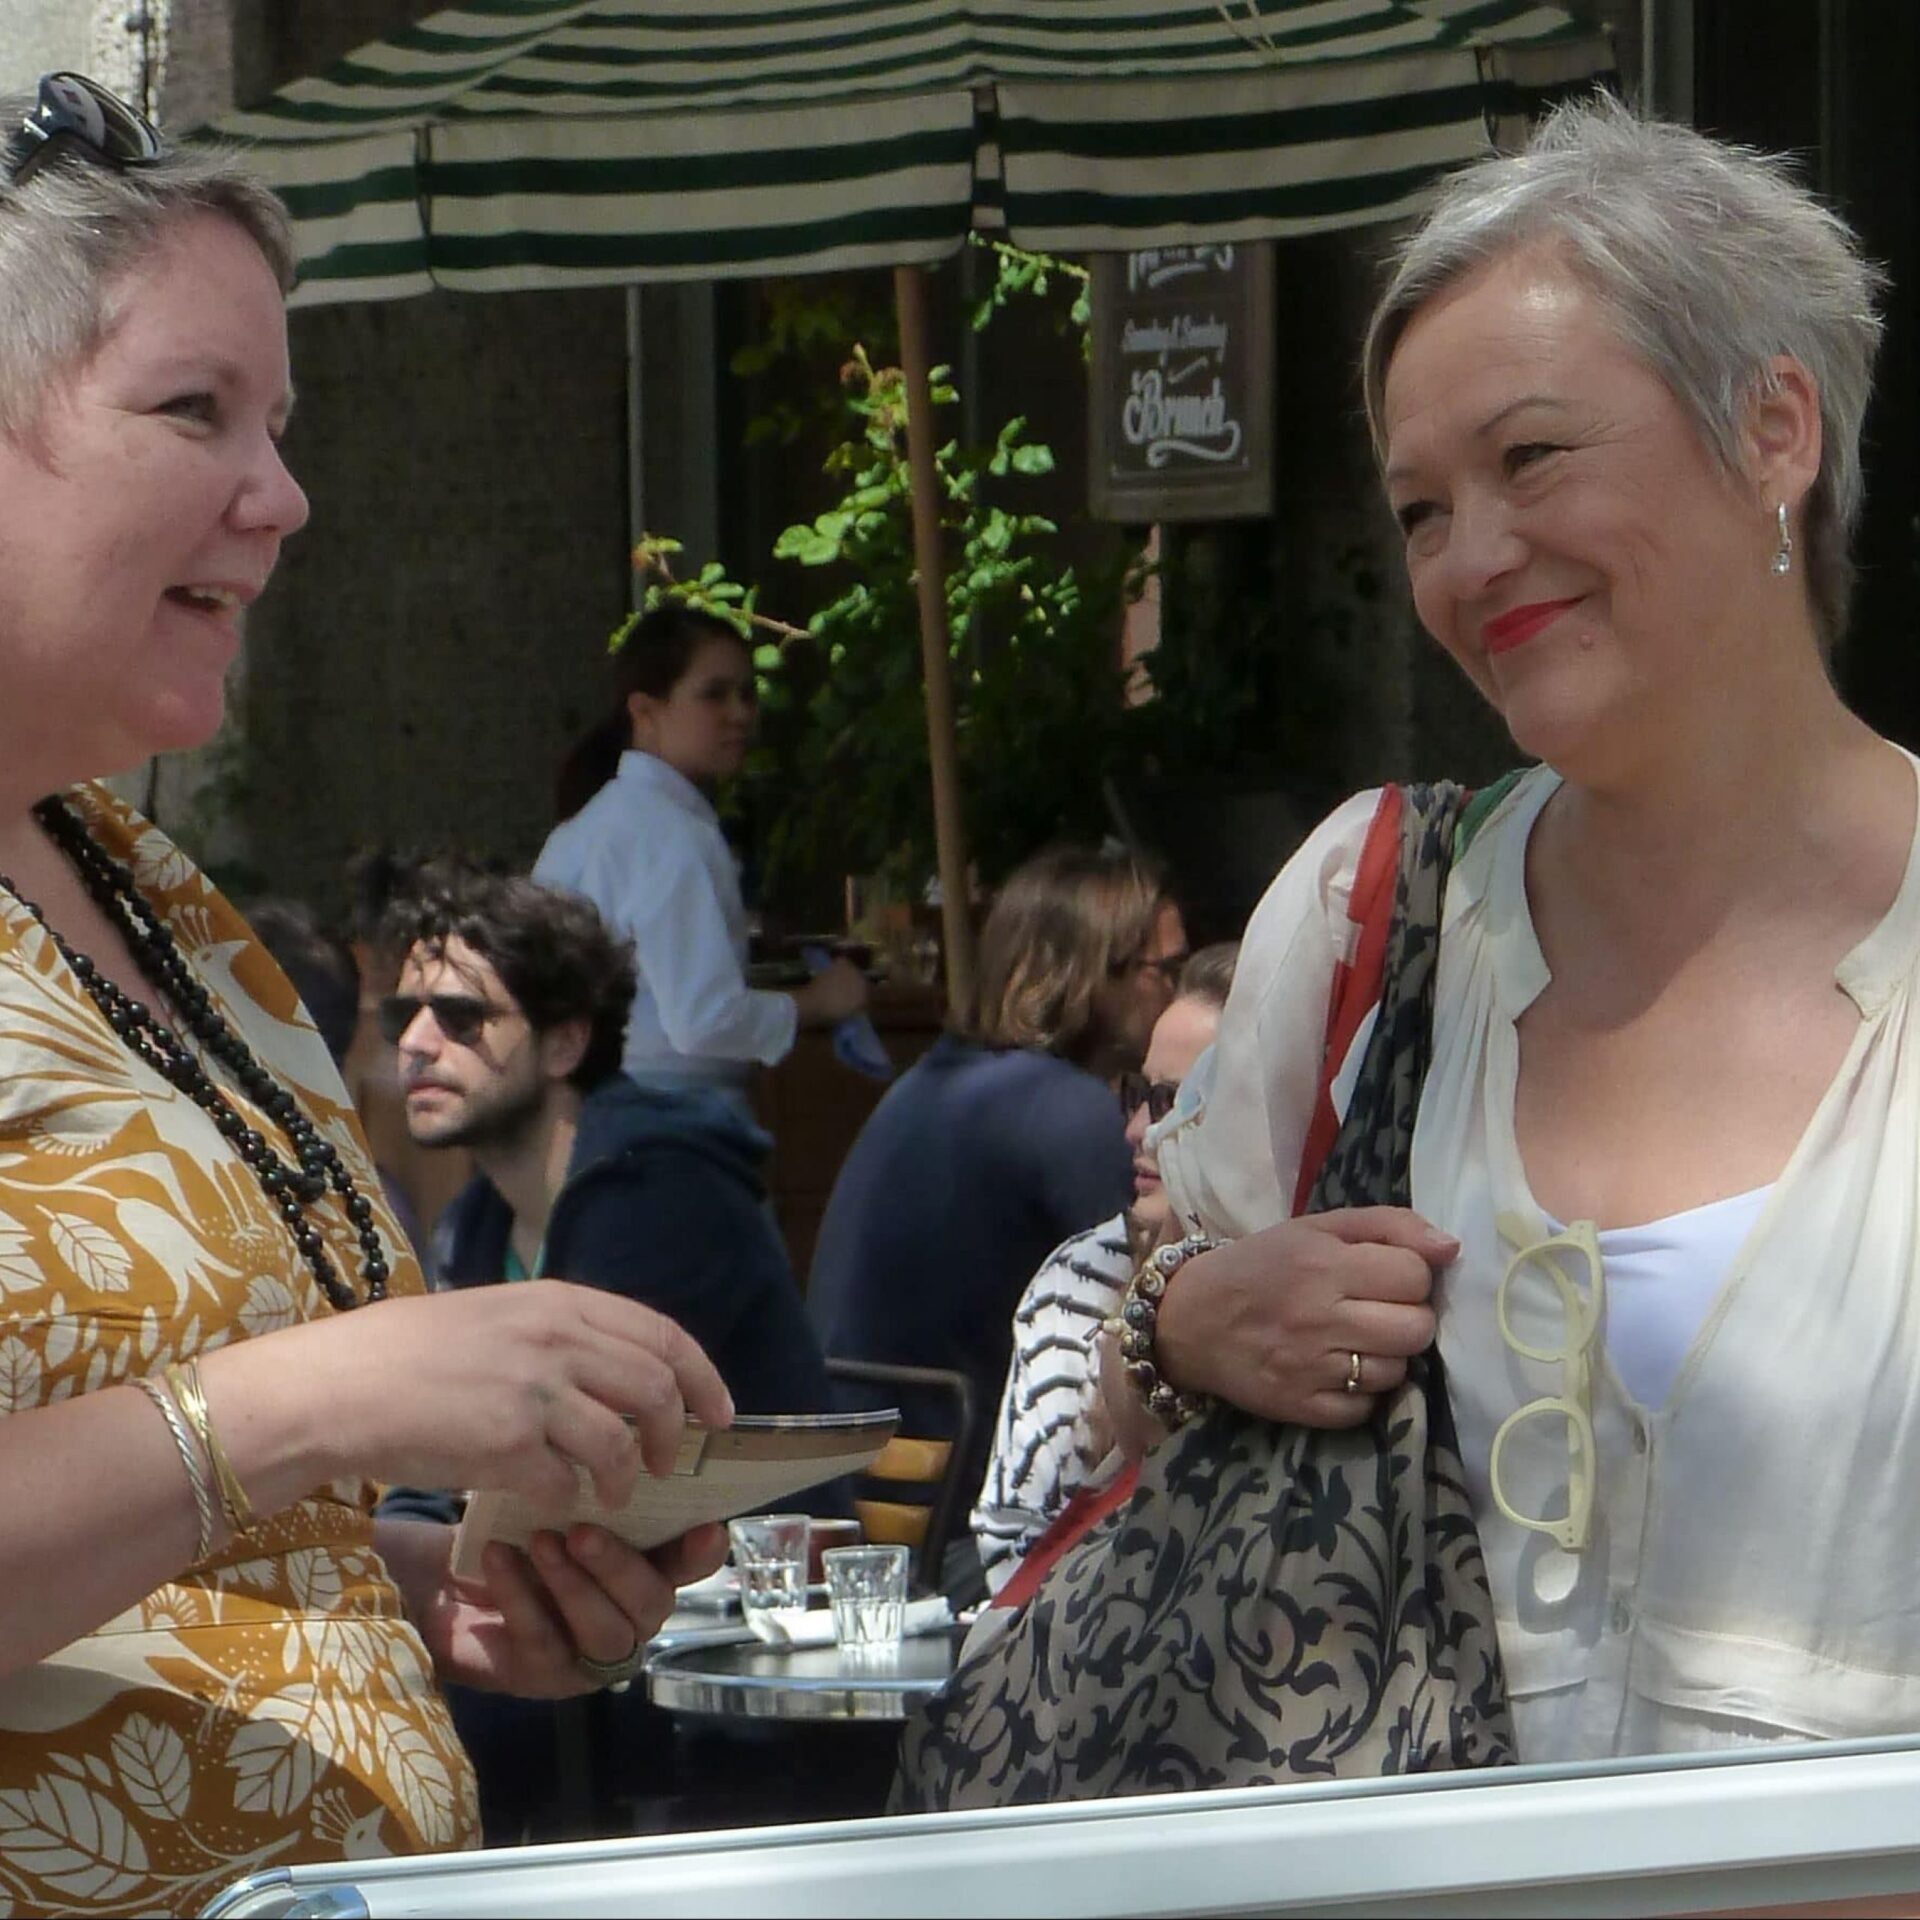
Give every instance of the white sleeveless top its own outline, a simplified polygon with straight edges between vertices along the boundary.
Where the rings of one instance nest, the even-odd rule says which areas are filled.
[[[1635,1226],[1599,1230],[1596,1237],[1605,1277],[1603,1339],[1608,1357],[1628,1396],[1645,1408],[1663,1404],[1732,1264],[1773,1190],[1769,1185]],[[1549,1230],[1559,1233],[1565,1224],[1548,1217]],[[1531,1343],[1546,1349],[1555,1343],[1550,1339]]]
[[[1506,1258],[1494,1216],[1514,1212],[1545,1236],[1553,1228],[1528,1189],[1513,1129],[1518,1019],[1549,979],[1524,899],[1526,836],[1558,777],[1542,767],[1522,777],[1485,824],[1449,881],[1437,984],[1434,1055],[1414,1135],[1413,1205],[1464,1244],[1439,1286],[1440,1340],[1490,1576],[1523,1760],[1556,1760],[1812,1737],[1858,1737],[1920,1730],[1920,1039],[1914,1005],[1920,945],[1920,832],[1891,910],[1835,972],[1861,1014],[1858,1034],[1783,1172],[1755,1206],[1662,1395],[1633,1396],[1611,1351],[1595,1368],[1593,1395],[1599,1474],[1592,1544],[1578,1556],[1502,1519],[1490,1500],[1486,1467],[1494,1429],[1525,1400],[1561,1391],[1561,1370],[1520,1359],[1499,1338],[1493,1299]],[[1211,1232],[1237,1236],[1286,1218],[1311,1102],[1331,975],[1346,929],[1346,896],[1376,796],[1365,794],[1325,821],[1276,881],[1250,924],[1218,1042],[1159,1145],[1162,1174],[1179,1215]],[[1563,1424],[1525,1422],[1502,1456],[1510,1493],[1542,1514],[1565,1511],[1567,1449]]]

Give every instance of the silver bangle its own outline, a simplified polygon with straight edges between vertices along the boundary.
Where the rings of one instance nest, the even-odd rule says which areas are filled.
[[[149,1398],[165,1420],[188,1477],[198,1519],[199,1532],[194,1558],[196,1564],[206,1558],[212,1550],[215,1532],[209,1477],[200,1460],[182,1414],[172,1396],[161,1383],[146,1377],[135,1377],[131,1382]]]

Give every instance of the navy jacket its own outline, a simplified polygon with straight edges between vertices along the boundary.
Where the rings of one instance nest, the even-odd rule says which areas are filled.
[[[766,1204],[757,1155],[742,1134],[718,1125],[673,1093],[643,1089],[618,1074],[585,1098],[567,1176],[549,1216],[542,1274],[609,1290],[647,1305],[678,1323],[712,1359],[742,1413],[815,1412],[833,1407],[821,1350]],[[501,1283],[512,1222],[511,1208],[488,1179],[478,1175],[445,1210],[433,1233],[434,1268],[439,1286],[456,1289]],[[395,1488],[382,1503],[382,1513],[449,1519],[453,1509],[446,1497]],[[795,1507],[825,1513],[847,1512],[845,1488],[835,1483],[795,1501]]]
[[[765,1200],[756,1157],[742,1135],[717,1125],[672,1093],[641,1088],[617,1074],[586,1097],[568,1173],[548,1220],[542,1265],[545,1274],[614,1292],[647,1305],[678,1323],[712,1359],[742,1413],[823,1411],[831,1405],[822,1356]],[[449,1206],[434,1230],[435,1270],[443,1287],[461,1288],[501,1281],[512,1221],[509,1205],[484,1176],[475,1178]]]
[[[978,1489],[1011,1355],[1013,1313],[1032,1275],[1060,1241],[1119,1212],[1132,1196],[1131,1153],[1115,1094],[1096,1075],[1038,1050],[997,1050],[945,1035],[887,1092],[857,1137],[832,1190],[818,1237],[806,1303],[829,1353],[841,1357],[955,1369],[971,1377],[975,1400],[975,1431],[962,1468],[969,1500]],[[949,1409],[910,1390],[901,1396],[907,1433],[946,1435],[952,1426]]]

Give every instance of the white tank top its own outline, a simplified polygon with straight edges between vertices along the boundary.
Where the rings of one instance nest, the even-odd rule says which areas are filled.
[[[1600,1231],[1597,1236],[1605,1280],[1604,1342],[1611,1362],[1629,1397],[1648,1410],[1662,1406],[1736,1256],[1774,1188],[1771,1184],[1643,1224]]]

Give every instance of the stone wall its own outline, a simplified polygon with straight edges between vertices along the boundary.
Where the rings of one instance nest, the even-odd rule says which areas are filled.
[[[40,72],[61,68],[85,68],[92,54],[92,21],[98,8],[95,0],[0,0],[0,89],[11,91],[29,87]]]
[[[275,587],[251,617],[244,703],[245,863],[277,887],[325,902],[355,847],[385,840],[531,860],[549,823],[548,795],[556,759],[594,706],[605,641],[627,606],[624,295],[609,292],[453,297],[297,311],[291,324],[299,402],[287,455],[311,497],[313,520],[287,551]]]

